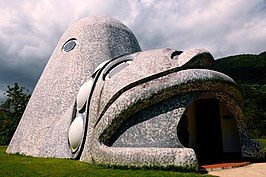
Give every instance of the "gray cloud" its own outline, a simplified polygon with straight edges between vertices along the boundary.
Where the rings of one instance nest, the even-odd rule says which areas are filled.
[[[69,25],[80,18],[91,15],[104,15],[113,16],[127,25],[135,34],[143,50],[168,47],[183,50],[191,48],[205,48],[211,52],[215,58],[244,53],[259,53],[266,50],[266,0],[234,0],[236,1],[226,0],[217,1],[205,0],[200,1],[194,0],[167,0],[163,1],[155,0],[129,0],[125,1],[113,0],[87,0],[81,1],[59,0],[55,1],[49,0],[42,0],[38,1],[28,0],[17,0],[11,1],[5,0],[1,0],[0,37],[0,92],[6,89],[7,85],[17,82],[31,90],[35,85],[57,42],[64,31]]]
[[[241,53],[258,53],[265,50],[266,38],[266,26],[265,22],[266,12],[262,7],[265,6],[265,1],[231,1],[225,0],[223,1],[172,1],[168,4],[158,4],[154,5],[154,4],[140,10],[134,24],[134,30],[145,48],[152,48],[153,46],[160,47],[168,47],[186,49],[196,47],[204,47],[211,51],[214,56],[217,57]],[[162,40],[158,43],[158,39]]]

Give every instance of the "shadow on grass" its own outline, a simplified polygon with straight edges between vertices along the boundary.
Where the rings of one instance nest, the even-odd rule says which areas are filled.
[[[98,166],[105,168],[119,169],[124,170],[137,170],[154,171],[171,171],[175,172],[192,173],[197,173],[197,170],[193,168],[185,167],[171,166],[173,165],[165,166],[154,166],[146,165],[139,167],[135,166],[131,166],[113,165],[99,164]]]

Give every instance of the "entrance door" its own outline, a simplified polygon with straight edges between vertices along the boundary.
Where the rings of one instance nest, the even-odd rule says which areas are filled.
[[[219,106],[219,102],[217,99],[213,98],[208,98],[210,99],[200,99],[195,101],[195,113],[196,117],[197,139],[197,154],[199,162],[200,165],[204,164],[221,162],[220,161],[222,160],[223,148],[222,142],[221,125]]]

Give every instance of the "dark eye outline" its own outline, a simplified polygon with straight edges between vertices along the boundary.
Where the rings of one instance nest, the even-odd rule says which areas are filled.
[[[65,53],[69,52],[75,48],[78,43],[77,44],[77,39],[76,38],[72,38],[68,40],[67,40],[62,47],[62,51]]]

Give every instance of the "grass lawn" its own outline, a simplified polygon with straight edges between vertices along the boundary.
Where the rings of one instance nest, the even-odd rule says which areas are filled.
[[[265,153],[266,151],[266,139],[256,139],[259,141],[263,144]]]
[[[184,173],[172,171],[150,170],[115,169],[90,164],[83,162],[72,160],[65,159],[47,158],[37,158],[19,155],[14,155],[6,154],[5,151],[7,147],[5,146],[0,146],[0,176],[9,176],[7,177],[16,176],[98,176],[129,176],[127,177],[136,176],[178,176],[182,177],[182,176],[186,177],[199,176],[199,177],[206,176],[212,176],[210,175],[205,175],[198,173]]]

